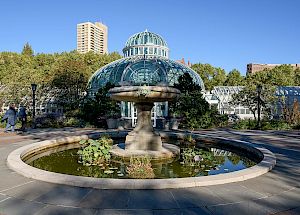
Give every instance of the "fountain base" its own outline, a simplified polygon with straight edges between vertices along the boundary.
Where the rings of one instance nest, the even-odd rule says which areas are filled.
[[[125,145],[125,149],[128,150],[144,150],[155,151],[159,151],[163,149],[160,135],[154,132],[141,131],[139,132],[132,131],[126,136]]]
[[[147,156],[155,160],[162,160],[174,158],[180,154],[180,149],[178,146],[171,144],[163,143],[162,146],[161,150],[157,151],[158,150],[137,150],[133,149],[129,150],[126,148],[125,150],[126,144],[122,144],[114,145],[110,151],[113,157],[120,157],[125,159],[129,159],[132,157],[143,156]]]

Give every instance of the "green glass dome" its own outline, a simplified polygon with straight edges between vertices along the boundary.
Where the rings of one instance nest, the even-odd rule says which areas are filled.
[[[174,86],[175,83],[178,83],[178,79],[182,74],[187,73],[192,77],[194,82],[198,85],[204,90],[204,85],[202,80],[198,74],[188,67],[182,64],[164,57],[156,56],[148,57],[150,56],[135,56],[131,57],[123,58],[122,59],[115,61],[101,68],[93,74],[89,81],[88,85],[89,93],[96,93],[98,89],[104,86],[109,82],[117,86],[122,86],[126,85],[139,86],[141,85],[154,86],[158,85],[163,86]]]
[[[166,42],[165,41],[160,35],[150,32],[149,33],[146,29],[144,32],[137,33],[131,36],[127,41],[124,48],[136,45],[155,45],[168,47]]]
[[[137,55],[155,56],[159,56],[168,58],[169,56],[169,50],[167,44],[163,38],[157,34],[150,32],[146,31],[138,33],[135,34],[128,39],[123,50],[124,57],[136,56]]]

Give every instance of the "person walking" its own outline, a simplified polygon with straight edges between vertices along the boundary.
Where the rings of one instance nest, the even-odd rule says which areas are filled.
[[[26,108],[26,106],[25,108],[22,104],[21,106],[18,113],[18,117],[21,122],[21,126],[20,130],[24,132],[26,128],[27,117]]]
[[[2,119],[2,122],[6,120],[7,122],[6,128],[5,129],[5,133],[6,131],[7,133],[11,126],[11,131],[14,132],[15,130],[15,126],[17,118],[16,109],[15,111],[15,106],[13,103],[6,112]]]

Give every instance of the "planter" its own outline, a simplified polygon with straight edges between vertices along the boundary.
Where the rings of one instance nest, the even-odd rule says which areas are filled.
[[[130,119],[126,119],[122,118],[118,120],[118,126],[117,124],[118,129],[128,129],[132,128],[132,120]]]
[[[170,118],[169,128],[173,130],[177,130],[179,126],[180,122],[179,119],[173,118],[171,120]]]
[[[107,118],[109,119],[106,119],[108,129],[116,129],[118,124],[118,119],[111,118]]]

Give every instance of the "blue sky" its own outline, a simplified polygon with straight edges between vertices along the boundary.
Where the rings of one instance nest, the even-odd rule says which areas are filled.
[[[89,21],[101,21],[109,27],[109,52],[116,51],[121,52],[126,40],[133,34],[147,29],[161,35],[166,40],[171,51],[170,59],[179,59],[183,57],[193,63],[208,63],[214,66],[223,68],[228,72],[236,67],[244,75],[246,70],[246,64],[251,62],[264,63],[300,63],[300,0],[212,0],[208,1],[200,0],[83,0],[51,0],[47,1],[35,0],[0,0],[0,51],[9,51],[20,52],[27,41],[31,44],[35,52],[50,53],[76,50],[76,27],[77,23]]]

